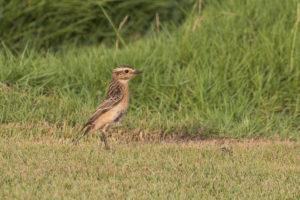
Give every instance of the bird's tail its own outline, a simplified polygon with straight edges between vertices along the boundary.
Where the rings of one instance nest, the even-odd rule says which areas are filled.
[[[83,127],[81,130],[81,133],[85,128],[85,132],[84,130],[83,135],[87,134],[92,128],[92,126],[85,126],[87,127]]]
[[[88,133],[92,128],[92,126],[83,126],[83,128],[79,131],[82,132],[85,128],[85,130],[81,136],[80,136],[75,140],[74,138],[73,143],[78,143],[78,141]]]

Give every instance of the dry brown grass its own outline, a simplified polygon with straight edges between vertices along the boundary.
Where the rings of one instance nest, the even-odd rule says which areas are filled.
[[[85,139],[78,145],[72,145],[69,138],[60,139],[46,136],[38,139],[18,138],[8,138],[0,140],[0,197],[7,199],[97,199],[101,198],[108,199],[238,199],[300,199],[299,187],[300,183],[300,143],[287,141],[253,140],[214,139],[198,141],[174,141],[154,143],[138,142],[131,142],[127,144],[111,136],[110,140],[112,151],[106,151],[103,146],[99,148],[98,141],[94,138]]]
[[[129,132],[121,127],[112,126],[108,131],[108,137],[110,142],[116,145],[125,144],[151,143],[170,144],[176,144],[185,146],[188,145],[193,145],[218,146],[227,148],[233,145],[238,146],[250,147],[257,146],[266,146],[274,144],[291,146],[292,145],[300,146],[300,142],[296,141],[284,140],[280,138],[263,138],[259,137],[255,138],[245,138],[241,139],[213,137],[203,138],[186,138],[182,137],[177,134],[162,136],[160,131],[150,131],[150,129],[142,130],[138,128]],[[0,129],[2,140],[13,141],[17,142],[19,140],[37,143],[38,144],[71,144],[72,138],[78,136],[81,124],[76,124],[72,126],[68,125],[66,121],[59,124],[51,124],[47,122],[13,123],[1,124]],[[83,145],[99,143],[100,135],[96,132],[89,134],[84,140]]]

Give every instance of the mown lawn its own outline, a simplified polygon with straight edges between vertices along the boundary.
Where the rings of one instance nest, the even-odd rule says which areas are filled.
[[[41,140],[22,140],[8,139],[0,141],[0,197],[7,199],[134,199],[300,199],[300,142],[250,140],[215,140],[192,142],[148,143],[133,143],[127,144],[110,140],[113,150],[107,151],[97,145],[96,140],[85,141],[76,146],[71,145],[70,141],[45,138]]]

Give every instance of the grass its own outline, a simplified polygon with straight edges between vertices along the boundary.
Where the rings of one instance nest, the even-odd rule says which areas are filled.
[[[180,26],[169,26],[162,20],[158,30],[147,29],[148,33],[138,40],[134,34],[127,38],[125,33],[135,23],[129,20],[123,27],[118,38],[124,45],[117,51],[104,43],[93,42],[97,36],[90,32],[90,40],[82,39],[82,32],[89,24],[79,20],[77,26],[61,29],[64,20],[74,20],[71,14],[62,19],[58,12],[56,18],[38,18],[38,20],[48,19],[59,27],[33,21],[31,25],[47,31],[40,35],[30,34],[27,27],[21,27],[16,32],[21,38],[8,42],[1,38],[0,68],[0,198],[9,199],[188,199],[300,199],[300,80],[299,27],[300,7],[297,0],[281,1],[252,0],[242,3],[238,0],[225,1],[203,1],[201,12],[197,14],[195,5],[191,13],[186,13],[186,21]],[[109,140],[113,150],[105,152],[96,142],[97,133],[90,134],[76,146],[71,145],[71,139],[78,136],[80,128],[103,98],[113,67],[120,64],[128,64],[145,72],[130,82],[131,94],[130,107],[119,127],[111,127]],[[118,11],[103,6],[105,21],[100,21],[117,29],[119,22],[129,13],[126,9],[117,16],[112,14]],[[79,19],[88,19],[96,11],[82,12],[88,8],[80,5],[64,8],[88,14]],[[170,141],[182,141],[183,138],[198,139],[192,142],[165,142]],[[19,4],[30,9],[30,0]],[[62,37],[56,32],[53,37],[51,30],[66,34]],[[135,8],[134,1],[125,1]],[[56,5],[65,5],[66,1],[60,1]],[[5,13],[0,5],[0,17]],[[12,0],[6,4],[15,5],[16,1]],[[52,2],[41,0],[39,5]],[[26,16],[27,10],[21,9],[24,14],[18,16]],[[160,5],[156,2],[152,11],[157,11],[155,6]],[[11,6],[12,11],[20,7]],[[143,9],[134,9],[138,13]],[[148,26],[148,21],[141,17]],[[73,34],[77,30],[80,35]],[[163,19],[162,14],[157,19]],[[14,17],[14,12],[9,12]]]
[[[236,1],[204,4],[201,15],[202,19],[195,29],[194,23],[197,16],[191,15],[182,26],[171,31],[165,29],[141,40],[127,44],[127,48],[119,50],[116,55],[116,61],[111,60],[115,55],[114,49],[103,45],[93,46],[62,46],[60,51],[38,51],[27,49],[15,56],[5,45],[0,54],[0,81],[11,85],[10,89],[2,88],[0,98],[0,120],[2,124],[2,136],[20,134],[12,129],[7,129],[5,124],[18,123],[26,129],[32,123],[47,123],[54,127],[64,123],[68,126],[69,134],[51,133],[59,137],[73,137],[104,96],[113,66],[120,64],[128,64],[144,71],[142,75],[135,78],[131,83],[131,102],[129,111],[123,121],[121,129],[127,134],[137,129],[143,132],[151,132],[164,138],[169,136],[198,137],[278,137],[294,140],[299,140],[300,123],[300,61],[299,50],[300,44],[297,20],[296,1],[288,2],[276,1],[266,6],[264,1],[254,0],[244,5]],[[43,135],[39,129],[31,129],[22,136]]]
[[[68,140],[55,140],[47,138],[40,140],[1,140],[0,159],[0,197],[6,199],[114,199],[300,199],[300,144],[295,142],[262,141],[246,140],[240,142],[233,140],[215,140],[199,142],[150,144],[142,143],[121,144],[114,142],[112,151],[103,151],[103,145],[100,149],[95,140],[73,147]],[[231,153],[220,151],[220,147],[226,147]]]
[[[163,1],[153,1],[131,0],[127,1],[107,0],[85,0],[87,1],[75,0],[71,1],[67,0],[54,1],[48,0],[31,0],[25,1],[15,0],[5,1],[0,1],[0,40],[6,43],[9,48],[15,51],[21,51],[26,45],[38,49],[59,48],[62,43],[71,42],[79,45],[88,44],[90,45],[102,43],[111,44],[115,37],[115,32],[112,26],[118,26],[122,19],[129,14],[129,19],[121,34],[128,39],[136,39],[147,33],[151,32],[154,26],[155,12],[159,13],[161,21],[171,23],[182,23],[186,16],[186,10],[192,6],[194,0],[178,1],[165,0]],[[107,19],[107,16],[113,20],[111,25]]]

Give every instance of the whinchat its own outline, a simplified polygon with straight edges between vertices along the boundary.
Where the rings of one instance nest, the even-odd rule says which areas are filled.
[[[85,124],[81,130],[84,133],[75,141],[76,143],[90,131],[96,131],[101,129],[102,134],[102,138],[106,149],[110,149],[106,139],[106,130],[109,125],[113,123],[119,122],[122,116],[126,111],[128,107],[129,103],[129,88],[128,83],[131,78],[136,74],[142,73],[142,71],[136,70],[130,66],[122,65],[117,67],[113,70],[108,90],[103,100],[96,110]]]

